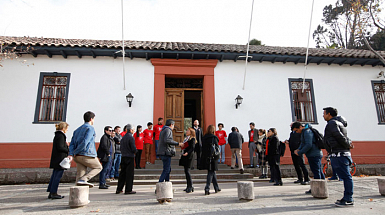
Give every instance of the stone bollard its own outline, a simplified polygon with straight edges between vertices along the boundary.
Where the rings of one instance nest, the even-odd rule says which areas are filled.
[[[156,185],[156,193],[157,201],[160,203],[171,202],[173,197],[173,195],[172,182],[158,182]]]
[[[254,183],[251,181],[239,181],[237,182],[238,196],[239,200],[248,200],[250,201],[254,199]]]
[[[87,186],[75,186],[70,188],[69,202],[69,206],[72,208],[79,207],[87,205],[90,201],[89,200],[89,187]]]
[[[377,178],[378,183],[379,191],[382,196],[385,196],[385,178]]]
[[[327,184],[327,180],[323,179],[312,179],[310,183],[311,193],[314,198],[317,198],[324,199],[329,197]]]

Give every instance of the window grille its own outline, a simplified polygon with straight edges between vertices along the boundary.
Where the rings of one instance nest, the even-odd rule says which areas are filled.
[[[305,122],[312,123],[317,123],[314,99],[314,95],[312,83],[312,80],[307,80],[304,82],[299,79],[289,79],[290,93],[291,97],[292,113],[293,121]]]
[[[68,91],[69,79],[69,74],[47,73],[42,73],[40,79],[37,106],[37,110],[35,114],[35,122],[56,122],[65,121],[66,111],[66,107]]]
[[[374,94],[374,97],[376,105],[378,118],[379,123],[381,124],[385,123],[385,83],[377,81],[372,81],[373,90]]]

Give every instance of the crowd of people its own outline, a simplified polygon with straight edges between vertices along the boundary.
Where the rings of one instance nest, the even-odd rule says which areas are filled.
[[[214,125],[209,125],[204,133],[199,126],[199,121],[195,120],[192,127],[187,129],[185,139],[179,143],[173,140],[173,132],[175,123],[172,119],[168,119],[163,127],[163,119],[159,118],[157,123],[152,131],[153,124],[149,121],[145,130],[139,124],[135,129],[131,124],[127,124],[121,133],[120,126],[106,126],[97,151],[95,145],[95,131],[93,126],[95,114],[89,111],[84,114],[85,123],[75,130],[70,144],[66,142],[66,133],[69,125],[65,122],[57,123],[53,146],[50,167],[53,171],[47,191],[50,199],[59,199],[64,197],[57,193],[59,183],[64,170],[60,163],[66,157],[77,164],[76,185],[94,187],[94,185],[88,181],[99,173],[99,189],[108,189],[109,185],[105,181],[118,178],[117,194],[123,193],[124,187],[124,194],[136,194],[133,190],[134,169],[142,169],[140,163],[143,149],[145,153],[146,165],[152,164],[150,160],[153,142],[155,143],[156,159],[162,160],[163,169],[158,182],[170,181],[171,159],[176,153],[175,146],[180,146],[182,151],[179,165],[183,166],[186,178],[187,187],[184,191],[188,193],[194,192],[193,182],[189,171],[194,168],[194,157],[196,157],[198,170],[207,170],[207,180],[204,190],[206,195],[210,195],[210,186],[212,182],[215,193],[222,191],[219,187],[216,175],[218,164],[225,163],[225,146],[229,143],[231,154],[231,170],[238,166],[241,174],[244,173],[242,154],[242,145],[245,139],[236,127],[232,127],[229,135],[223,130],[224,124],[219,122],[217,131]],[[255,128],[255,123],[251,121],[248,133],[249,140],[248,145],[250,160],[249,168],[261,167],[262,171],[260,178],[267,178],[268,172],[267,163],[271,172],[270,182],[277,186],[283,186],[280,168],[280,157],[284,155],[286,144],[289,146],[293,163],[299,179],[293,183],[308,185],[310,180],[305,164],[303,155],[306,155],[311,170],[315,179],[326,179],[321,168],[322,151],[319,145],[315,144],[317,138],[311,125],[298,122],[291,123],[290,127],[291,131],[289,139],[280,142],[276,128],[271,128],[267,130]],[[348,165],[352,163],[350,151],[352,141],[347,137],[346,122],[343,117],[338,117],[338,112],[335,108],[327,107],[322,115],[327,123],[324,136],[323,143],[330,157],[334,174],[333,179],[338,176],[344,183],[344,197],[336,202],[336,206],[343,206],[354,205],[353,198],[353,184]],[[88,173],[87,168],[91,169]],[[311,193],[311,190],[305,192]]]

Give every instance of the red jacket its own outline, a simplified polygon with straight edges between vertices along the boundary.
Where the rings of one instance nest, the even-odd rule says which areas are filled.
[[[218,138],[219,140],[218,144],[221,145],[225,145],[226,143],[226,139],[224,138],[228,136],[227,135],[225,131],[223,130],[219,131],[218,129],[215,133],[215,134]]]
[[[135,144],[137,149],[139,150],[143,150],[144,134],[142,133],[139,134],[139,137],[137,137],[137,133],[135,132],[133,135],[135,139]]]
[[[163,125],[160,125],[158,124],[154,126],[155,140],[159,140],[159,136],[161,131],[162,131]]]
[[[153,130],[146,129],[143,131],[144,137],[144,143],[146,143],[153,144],[153,132],[154,134]]]

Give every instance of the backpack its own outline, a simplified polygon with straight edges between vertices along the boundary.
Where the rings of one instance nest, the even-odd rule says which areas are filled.
[[[286,144],[284,142],[280,141],[279,150],[280,156],[283,157],[285,153],[286,148]]]
[[[324,138],[322,134],[316,129],[312,127],[310,127],[310,128],[314,135],[315,139],[315,140],[314,144],[320,149],[325,149],[324,140]]]
[[[220,149],[218,144],[214,144],[213,140],[210,148],[210,155],[211,155],[210,157],[214,159],[214,160],[219,159],[220,155]]]

